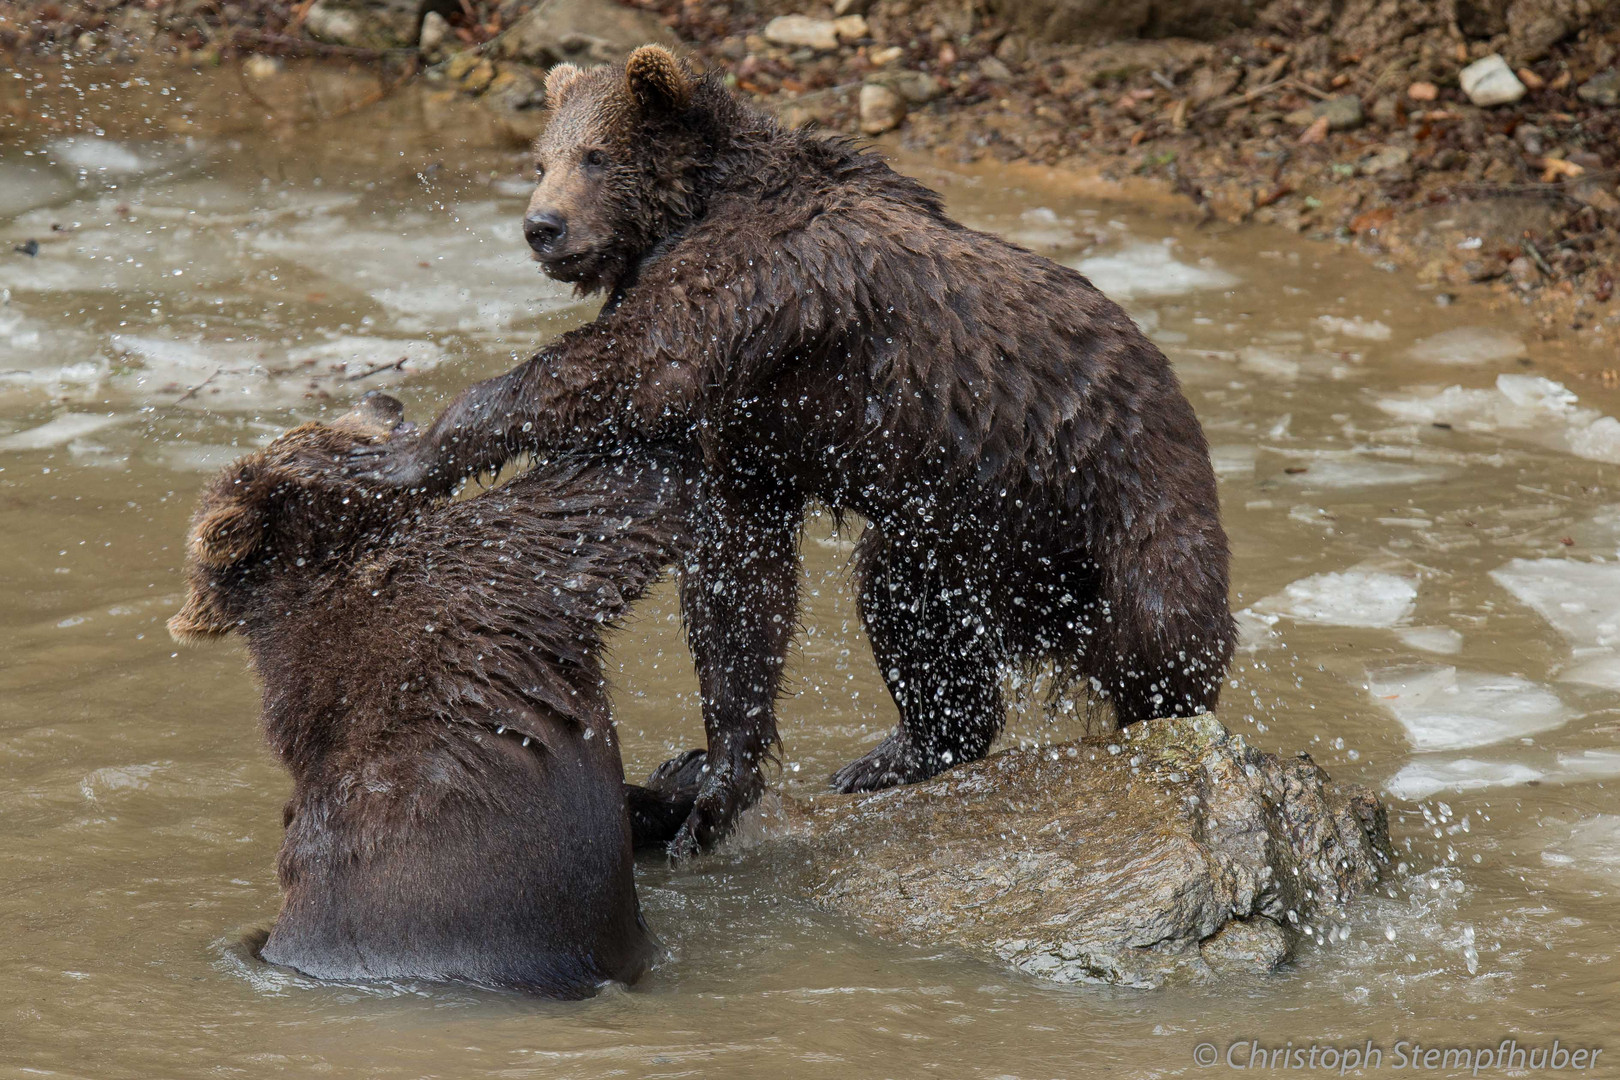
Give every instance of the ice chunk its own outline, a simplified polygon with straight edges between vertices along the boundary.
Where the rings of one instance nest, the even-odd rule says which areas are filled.
[[[50,205],[68,198],[75,189],[71,182],[42,165],[32,165],[26,162],[6,161],[0,163],[0,218],[9,218],[35,208]]]
[[[1385,789],[1396,798],[1414,801],[1422,800],[1444,791],[1460,792],[1499,786],[1512,786],[1543,778],[1544,774],[1536,768],[1517,762],[1494,762],[1465,758],[1448,761],[1419,760],[1409,763],[1385,784]]]
[[[1284,474],[1281,478],[1286,482],[1320,488],[1349,488],[1394,485],[1411,485],[1442,480],[1448,475],[1445,470],[1418,467],[1358,457],[1320,457],[1307,465],[1302,472]]]
[[[1620,564],[1554,559],[1515,559],[1489,576],[1521,602],[1537,612],[1573,645],[1575,664],[1559,673],[1562,680],[1620,690]]]
[[[1447,627],[1430,626],[1404,628],[1397,630],[1397,637],[1403,644],[1426,651],[1444,654],[1456,654],[1462,650],[1463,636],[1455,630]]]
[[[114,176],[138,175],[161,167],[162,159],[157,156],[145,156],[119,142],[103,138],[88,136],[74,136],[55,140],[48,147],[51,159],[61,165],[84,173],[107,174]]]
[[[1452,365],[1479,365],[1509,361],[1524,356],[1526,349],[1523,340],[1505,331],[1479,327],[1461,327],[1423,338],[1406,351],[1409,357],[1422,362]]]
[[[1620,752],[1588,749],[1579,753],[1561,753],[1557,754],[1558,778],[1574,780],[1606,780],[1620,777]]]
[[[110,415],[67,412],[37,427],[0,438],[0,451],[12,452],[45,449],[63,445],[83,435],[114,425],[128,418]]]
[[[1217,476],[1223,476],[1252,474],[1255,469],[1256,451],[1254,447],[1245,445],[1212,446],[1210,453],[1211,461]]]
[[[1167,245],[1141,242],[1132,244],[1112,254],[1088,257],[1071,265],[1092,280],[1101,291],[1116,299],[1143,296],[1167,296],[1202,290],[1230,288],[1240,280],[1230,273],[1212,266],[1187,264],[1176,259]]]
[[[1551,868],[1576,870],[1620,881],[1620,815],[1598,814],[1570,824],[1544,822],[1538,828],[1535,838],[1546,844],[1542,854],[1542,863]]]
[[[1317,316],[1316,323],[1328,332],[1340,336],[1351,337],[1374,341],[1388,341],[1393,333],[1389,326],[1377,320],[1369,320],[1358,317],[1349,318],[1327,315]]]
[[[1418,423],[1445,423],[1468,431],[1509,433],[1536,443],[1594,461],[1620,463],[1620,422],[1578,405],[1578,397],[1562,384],[1538,376],[1499,374],[1494,389],[1466,389],[1457,385],[1424,395],[1380,400],[1377,407],[1391,416]]]
[[[1411,666],[1385,669],[1368,674],[1368,688],[1372,697],[1402,724],[1413,747],[1421,751],[1462,749],[1481,746],[1557,728],[1566,722],[1568,713],[1558,696],[1546,687],[1514,676],[1459,671],[1455,667]]]
[[[1257,613],[1281,615],[1303,622],[1355,627],[1391,627],[1407,619],[1413,610],[1417,589],[1409,579],[1393,574],[1369,571],[1351,570],[1314,575],[1292,583],[1281,592],[1254,605]]]

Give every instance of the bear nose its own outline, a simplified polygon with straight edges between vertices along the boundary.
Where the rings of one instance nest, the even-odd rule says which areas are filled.
[[[527,241],[534,250],[541,252],[548,250],[560,243],[566,235],[567,225],[563,218],[555,212],[547,211],[528,214],[524,220],[524,234]]]

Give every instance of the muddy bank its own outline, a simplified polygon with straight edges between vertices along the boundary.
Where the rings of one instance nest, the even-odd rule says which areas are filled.
[[[315,54],[384,68],[394,81],[420,76],[488,102],[520,140],[540,124],[539,74],[550,62],[612,60],[643,39],[680,40],[695,59],[792,121],[872,136],[894,131],[901,145],[960,163],[984,159],[1058,165],[1157,184],[1212,220],[1261,222],[1341,242],[1389,269],[1408,270],[1443,298],[1451,289],[1480,288],[1532,309],[1547,331],[1620,332],[1620,195],[1620,6],[1599,0],[1460,0],[1443,4],[1276,0],[1262,6],[1209,0],[1176,4],[1097,4],[1073,0],[1024,5],[873,0],[633,0],[559,0],[420,5],[406,0],[206,3],[152,0],[140,4],[0,3],[0,46],[123,60],[159,45],[201,65],[257,54]]]
[[[1289,759],[1262,752],[1209,716],[1151,721],[1118,734],[1066,744],[1011,749],[949,771],[930,782],[867,795],[790,800],[782,811],[791,834],[758,852],[781,859],[813,903],[889,940],[920,946],[947,946],[1059,983],[1097,982],[1142,987],[1271,972],[1291,958],[1305,937],[1330,938],[1347,902],[1375,885],[1391,857],[1385,808],[1370,789],[1336,784],[1305,753]]]

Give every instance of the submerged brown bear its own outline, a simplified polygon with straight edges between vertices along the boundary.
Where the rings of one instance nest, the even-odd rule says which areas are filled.
[[[1206,441],[1167,361],[1120,309],[1075,271],[948,219],[936,194],[843,140],[783,127],[657,47],[642,47],[622,69],[556,67],[546,81],[552,117],[535,150],[540,179],[524,227],[545,272],[607,298],[596,320],[557,339],[517,370],[469,389],[417,440],[395,440],[353,465],[362,475],[439,492],[522,453],[664,435],[694,439],[706,461],[682,597],[703,694],[710,774],[673,850],[685,854],[720,838],[761,789],[761,764],[777,737],[774,708],[797,613],[797,540],[809,500],[866,518],[856,558],[861,615],[902,720],[896,732],[833,779],[849,792],[919,780],[986,752],[1005,721],[999,679],[1004,666],[1050,660],[1089,683],[1124,722],[1212,708],[1233,650],[1227,548]]]
[[[240,634],[263,687],[262,719],[270,743],[294,778],[278,869],[286,900],[261,953],[265,959],[322,978],[346,980],[414,977],[463,981],[560,997],[587,996],[606,980],[633,981],[654,952],[639,911],[632,873],[632,827],[599,656],[604,632],[660,573],[678,548],[686,497],[681,471],[665,456],[576,461],[528,474],[476,498],[451,504],[345,481],[340,464],[354,447],[386,441],[400,418],[398,402],[374,395],[335,423],[304,425],[225,469],[204,492],[188,541],[186,605],[168,624],[179,640]],[[667,841],[691,806],[629,788],[643,839]]]

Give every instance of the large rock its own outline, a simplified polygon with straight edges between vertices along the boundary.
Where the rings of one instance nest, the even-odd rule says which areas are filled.
[[[1317,918],[1374,884],[1390,855],[1385,810],[1371,790],[1335,783],[1305,755],[1285,760],[1259,751],[1209,716],[1151,721],[1116,737],[1055,747],[1009,750],[950,771],[930,782],[868,795],[818,797],[789,815],[797,819],[783,863],[802,869],[810,896],[819,907],[854,918],[885,938],[932,947],[950,945],[1048,980],[1154,987],[1173,980],[1204,981],[1230,971],[1267,972],[1284,962]]]
[[[622,62],[631,50],[648,43],[676,47],[680,42],[667,27],[647,13],[610,0],[543,0],[500,37],[497,47],[503,57],[547,67],[564,61],[584,65]]]

